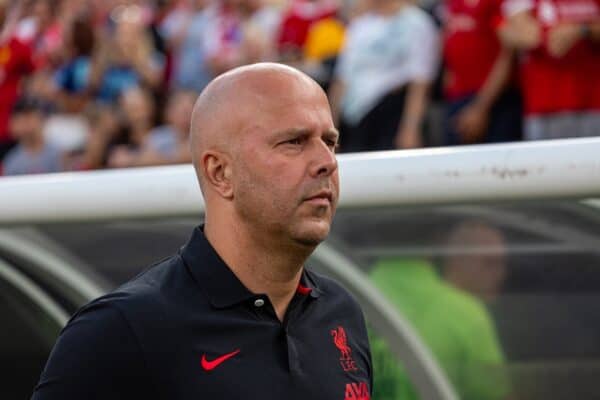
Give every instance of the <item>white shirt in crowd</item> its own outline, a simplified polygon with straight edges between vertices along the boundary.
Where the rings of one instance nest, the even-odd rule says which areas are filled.
[[[336,77],[342,81],[346,88],[341,107],[342,116],[346,122],[355,125],[388,93],[413,81],[434,81],[439,61],[439,35],[433,20],[426,12],[415,6],[407,5],[394,15],[386,16],[374,13],[368,13],[354,20],[348,28],[345,45],[336,68]]]

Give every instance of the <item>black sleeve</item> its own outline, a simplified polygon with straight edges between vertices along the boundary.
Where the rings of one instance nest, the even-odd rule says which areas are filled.
[[[366,351],[367,355],[366,355],[368,366],[369,383],[370,393],[371,397],[373,397],[374,389],[374,381],[373,366],[372,351],[369,332],[367,326],[365,318],[361,308],[359,306],[358,311],[361,318],[362,335],[366,342]]]
[[[147,384],[152,381],[147,375],[147,368],[138,342],[129,324],[117,308],[108,304],[97,304],[86,307],[75,316],[62,331],[53,349],[31,400],[68,399],[116,399],[153,398]]]

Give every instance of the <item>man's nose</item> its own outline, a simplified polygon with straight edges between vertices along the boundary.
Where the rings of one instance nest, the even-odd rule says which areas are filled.
[[[320,140],[313,147],[313,158],[311,168],[311,175],[315,176],[319,176],[323,175],[326,176],[330,175],[337,170],[338,166],[336,155],[333,149],[324,142]]]

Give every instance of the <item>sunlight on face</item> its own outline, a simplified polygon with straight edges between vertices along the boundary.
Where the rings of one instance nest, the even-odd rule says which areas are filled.
[[[285,98],[269,98],[260,106],[261,114],[252,122],[252,127],[244,136],[239,157],[236,161],[235,206],[241,218],[284,240],[305,246],[315,246],[327,237],[336,208],[339,190],[339,180],[335,152],[338,136],[333,124],[327,99],[318,87],[294,85],[285,92]]]

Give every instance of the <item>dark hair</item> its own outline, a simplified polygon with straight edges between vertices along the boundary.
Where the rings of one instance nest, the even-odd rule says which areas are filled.
[[[14,105],[12,109],[12,114],[26,113],[35,111],[42,112],[44,111],[44,106],[41,101],[35,98],[29,97],[20,97]]]
[[[75,50],[75,54],[78,56],[89,56],[92,54],[95,44],[95,35],[91,21],[85,18],[77,18],[72,22],[71,33],[72,44]]]

